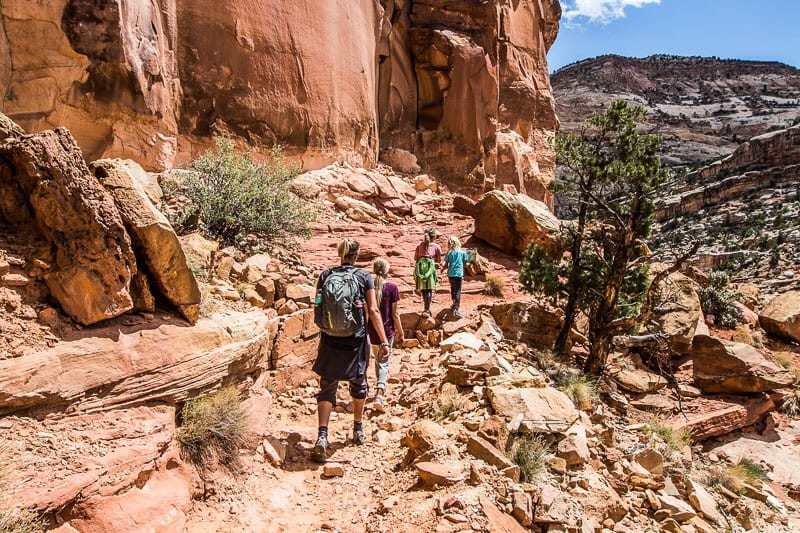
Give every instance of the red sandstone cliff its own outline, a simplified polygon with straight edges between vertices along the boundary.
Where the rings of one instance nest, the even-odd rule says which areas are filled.
[[[421,168],[461,188],[475,192],[508,183],[544,200],[555,162],[544,139],[558,127],[545,55],[556,36],[561,9],[557,0],[494,0],[490,2],[432,0],[371,0],[315,2],[172,0],[4,0],[0,6],[0,109],[31,132],[67,125],[90,159],[101,157],[133,157],[151,169],[166,168],[188,159],[215,131],[234,134],[257,148],[279,143],[301,158],[305,168],[317,168],[336,159],[371,167],[386,147],[413,151]]]

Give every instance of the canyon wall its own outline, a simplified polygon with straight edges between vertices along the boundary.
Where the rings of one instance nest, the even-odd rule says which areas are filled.
[[[188,160],[208,145],[213,133],[231,134],[259,151],[280,143],[309,170],[339,159],[369,168],[390,148],[413,152],[421,169],[469,194],[509,184],[551,204],[546,186],[552,178],[554,163],[546,138],[558,128],[545,54],[556,37],[561,10],[558,0],[495,0],[488,2],[443,0],[335,0],[324,2],[169,0],[4,0],[0,6],[0,110],[32,133],[62,125],[70,128],[89,160],[104,157],[132,157],[151,170],[168,168]]]

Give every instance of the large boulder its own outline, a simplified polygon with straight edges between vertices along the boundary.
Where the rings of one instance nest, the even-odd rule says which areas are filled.
[[[175,306],[185,318],[192,322],[196,321],[199,315],[201,294],[194,275],[187,262],[186,257],[175,232],[166,218],[152,203],[147,195],[143,181],[139,176],[146,174],[138,164],[129,160],[118,160],[104,159],[92,163],[89,168],[106,189],[110,191],[119,210],[126,227],[154,285],[169,303]]]
[[[130,241],[119,212],[111,195],[90,172],[72,135],[64,127],[17,139],[0,146],[0,162],[8,174],[17,184],[27,199],[39,230],[55,250],[55,268],[45,276],[45,280],[53,296],[71,317],[85,325],[120,315],[134,307],[130,291],[131,278],[137,273],[136,261]]]
[[[771,300],[760,315],[760,324],[768,334],[783,338],[800,342],[800,290],[794,290],[782,294]]]
[[[793,376],[766,354],[747,344],[728,341],[704,335],[695,337],[693,347],[693,363],[694,381],[704,391],[710,393],[757,393],[789,386],[793,383]]]
[[[533,241],[545,248],[551,256],[556,257],[560,249],[560,221],[552,214],[544,203],[521,194],[515,195],[505,191],[489,191],[475,205],[475,236],[495,247],[514,255],[521,255]]]
[[[497,303],[489,308],[490,313],[506,338],[524,342],[538,349],[552,349],[563,324],[563,318],[554,311],[536,302]]]
[[[666,335],[669,347],[678,354],[686,354],[691,350],[692,344],[701,310],[700,300],[694,288],[694,284],[691,279],[684,275],[676,272],[669,275],[661,284],[658,297],[659,307],[662,311],[654,314],[653,320],[654,324],[650,329],[653,333],[662,333]]]

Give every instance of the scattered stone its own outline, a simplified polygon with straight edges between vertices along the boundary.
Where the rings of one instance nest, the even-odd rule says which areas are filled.
[[[500,470],[515,466],[503,453],[489,442],[480,437],[470,437],[467,443],[467,450],[472,456],[498,468]]]
[[[473,334],[464,332],[460,332],[440,342],[440,349],[443,354],[452,351],[462,349],[469,349],[477,351],[484,345],[483,341],[479,339]]]
[[[571,434],[559,442],[557,449],[557,456],[565,460],[568,466],[574,466],[581,465],[589,461],[591,457],[586,438],[585,432],[580,432],[576,434]]]
[[[425,486],[429,487],[440,486],[448,486],[457,483],[466,479],[462,466],[458,464],[447,464],[425,461],[427,462],[418,462],[414,464],[417,471]]]
[[[515,491],[512,495],[512,514],[520,524],[526,527],[531,526],[533,519],[533,507],[530,495],[522,491]]]
[[[637,453],[633,458],[637,463],[650,473],[657,476],[662,476],[664,472],[664,457],[657,451],[651,448],[647,448]]]
[[[703,518],[717,524],[723,525],[725,522],[719,510],[716,502],[709,492],[700,484],[688,478],[687,485],[689,501],[692,506],[699,514]]]
[[[344,476],[344,471],[343,467],[340,463],[334,462],[326,462],[323,466],[323,470],[322,475],[325,477],[340,477]]]
[[[670,517],[680,522],[687,522],[696,516],[695,512],[689,504],[678,498],[672,496],[659,494],[657,496],[662,510],[668,511]]]
[[[447,432],[438,424],[432,421],[423,419],[416,422],[409,427],[405,435],[401,440],[401,445],[408,447],[410,452],[416,456],[419,456],[439,446],[447,438]]]
[[[2,284],[13,287],[20,287],[29,285],[32,281],[27,275],[19,273],[8,273],[1,276]]]

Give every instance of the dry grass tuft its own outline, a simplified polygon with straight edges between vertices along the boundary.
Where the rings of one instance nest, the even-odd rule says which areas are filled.
[[[497,297],[502,297],[504,294],[505,285],[505,281],[502,277],[497,274],[487,274],[485,280],[484,293],[487,295]]]
[[[432,412],[431,415],[434,420],[446,420],[451,414],[463,411],[467,407],[469,402],[467,398],[456,390],[448,388],[440,393],[433,403],[431,408]]]
[[[709,486],[722,486],[736,493],[740,494],[744,492],[745,485],[757,486],[767,479],[767,472],[763,467],[751,460],[746,458],[741,458],[737,463],[733,464],[715,467],[709,470],[705,480]]]
[[[215,462],[225,466],[235,466],[239,448],[249,445],[250,436],[247,432],[245,410],[234,387],[228,387],[187,401],[182,410],[182,423],[177,432],[177,438],[189,458],[197,464],[206,465]]]
[[[650,436],[652,441],[656,437],[662,442],[660,447],[663,451],[672,452],[681,450],[687,446],[691,445],[691,434],[688,430],[678,431],[671,427],[665,425],[656,419],[652,419],[645,428],[645,432]]]
[[[509,455],[510,459],[520,468],[520,479],[522,482],[533,483],[547,471],[547,458],[549,454],[549,445],[547,440],[540,435],[526,434],[515,439],[512,445]]]

